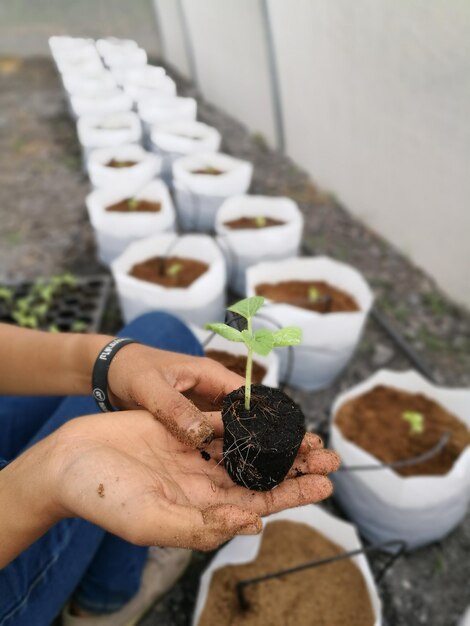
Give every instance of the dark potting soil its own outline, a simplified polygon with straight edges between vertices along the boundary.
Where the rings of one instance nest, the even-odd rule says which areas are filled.
[[[158,284],[164,287],[173,288],[185,288],[189,286],[207,271],[209,266],[205,263],[194,259],[173,256],[171,257],[153,257],[135,265],[131,269],[129,274],[139,279]]]
[[[217,624],[231,626],[373,626],[374,615],[364,579],[358,567],[349,559],[262,582],[246,588],[245,593],[251,607],[246,612],[240,610],[235,590],[238,581],[263,575],[302,564],[310,561],[324,559],[344,552],[343,548],[333,543],[322,534],[303,523],[279,520],[267,524],[264,531],[259,552],[255,561],[246,564],[225,566],[214,573],[205,606],[198,626],[213,626]]]
[[[262,491],[270,490],[283,480],[292,466],[305,433],[305,418],[299,406],[280,390],[260,385],[251,385],[251,406],[248,412],[244,405],[244,386],[233,391],[225,397],[222,406],[222,417],[224,425],[224,443],[223,450],[225,467],[233,481],[250,489]]]
[[[273,301],[286,303],[320,313],[348,312],[352,312],[360,310],[356,300],[349,294],[324,281],[308,281],[292,280],[272,284],[270,283],[262,283],[256,286],[256,294],[263,296]],[[311,296],[312,291],[316,292],[314,300]]]
[[[161,203],[142,199],[127,198],[105,208],[107,212],[127,212],[131,213],[138,212],[159,212],[161,209]]]
[[[225,351],[209,349],[204,352],[207,357],[217,361],[223,365],[228,369],[241,376],[245,377],[247,357],[240,355],[235,355]],[[261,383],[266,373],[266,368],[253,360],[252,371],[252,380],[254,384]]]
[[[461,453],[470,443],[470,431],[459,419],[433,400],[420,393],[415,394],[380,385],[368,392],[348,401],[340,408],[335,417],[335,421],[344,436],[385,463],[411,458],[422,454],[433,448],[446,432],[451,435],[450,440],[441,451],[430,459],[411,466],[394,469],[398,474],[405,476],[432,475],[442,475],[447,473]],[[403,414],[410,411],[418,413],[423,417],[423,433],[410,433],[410,423],[403,418]]]
[[[217,176],[225,173],[224,171],[217,168],[211,166],[207,166],[207,167],[194,170],[191,171],[191,173],[196,174]]]
[[[257,217],[241,217],[230,221],[224,222],[224,226],[225,226],[231,229],[237,229],[241,230],[248,229],[258,229],[270,227],[275,226],[284,225],[286,222],[279,220],[273,218],[262,216]]]
[[[118,160],[113,158],[108,162],[106,164],[107,167],[118,168],[122,168],[131,167],[137,164],[137,161],[127,160],[121,161],[123,160]]]

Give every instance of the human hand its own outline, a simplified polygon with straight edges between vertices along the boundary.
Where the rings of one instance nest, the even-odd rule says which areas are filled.
[[[9,546],[3,554],[0,547],[0,563],[10,556],[16,540],[16,553],[24,548],[53,524],[66,517],[81,517],[135,544],[173,546],[205,550],[214,548],[237,534],[256,534],[262,529],[260,517],[287,508],[319,501],[329,496],[333,488],[326,474],[337,469],[340,460],[333,452],[322,450],[322,442],[316,435],[306,434],[291,473],[279,486],[269,492],[256,492],[234,484],[221,464],[222,440],[217,438],[206,448],[212,459],[206,462],[199,451],[189,448],[177,440],[146,411],[125,411],[117,413],[86,416],[70,421],[48,437],[28,450],[0,473],[0,505],[5,493],[11,497],[3,502],[9,541]],[[305,475],[293,477],[299,469]]]
[[[244,384],[244,379],[228,370],[214,360],[171,352],[152,348],[138,344],[129,344],[118,352],[111,363],[108,374],[108,386],[112,402],[118,407],[128,409],[145,408],[181,442],[193,448],[199,448],[208,444],[214,437],[214,424],[221,421],[219,411],[224,396]]]

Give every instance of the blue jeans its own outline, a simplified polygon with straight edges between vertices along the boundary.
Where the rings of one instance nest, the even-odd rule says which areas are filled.
[[[81,519],[66,519],[56,525],[0,572],[0,626],[49,626],[62,607],[71,596],[83,609],[99,613],[108,613],[119,609],[138,591],[147,553],[147,548],[132,545]],[[98,412],[92,396],[67,398],[37,397],[0,397],[0,459],[12,460],[26,447],[45,437],[72,418]],[[143,315],[125,327],[118,335],[131,337],[149,346],[200,356],[203,352],[199,342],[182,322],[169,314],[159,312]],[[8,541],[7,537],[0,537],[0,541]]]

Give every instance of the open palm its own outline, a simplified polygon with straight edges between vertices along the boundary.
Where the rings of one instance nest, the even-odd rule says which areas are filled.
[[[144,411],[127,411],[78,418],[65,425],[54,434],[59,453],[55,475],[60,476],[59,499],[64,515],[82,517],[135,544],[175,546],[199,549],[213,549],[236,534],[252,534],[260,531],[261,525],[260,517],[282,509],[318,501],[331,494],[331,484],[324,475],[337,469],[339,461],[335,454],[322,449],[321,441],[314,435],[306,435],[293,466],[298,477],[289,477],[274,490],[262,493],[236,486],[231,480],[222,465],[222,439],[215,439],[206,450],[211,458],[206,461],[200,451],[191,449],[178,442],[151,414]]]

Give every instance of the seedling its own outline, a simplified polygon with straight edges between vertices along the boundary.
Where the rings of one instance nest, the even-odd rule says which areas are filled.
[[[133,197],[128,200],[128,207],[130,211],[134,211],[138,209],[139,201],[137,198]]]
[[[183,265],[180,263],[174,262],[167,268],[166,273],[168,276],[173,277],[177,277],[179,273],[183,270]]]
[[[207,324],[206,328],[231,341],[244,343],[248,351],[246,368],[245,385],[245,410],[250,411],[253,352],[266,357],[275,347],[299,345],[302,338],[302,333],[299,327],[288,327],[275,331],[262,328],[253,332],[252,325],[252,320],[264,303],[264,297],[254,296],[240,301],[228,308],[228,310],[241,316],[247,321],[247,328],[241,331],[222,323]]]
[[[253,318],[264,303],[264,297],[257,296],[241,300],[227,309],[240,330],[226,324],[219,323],[207,324],[207,328],[229,340],[245,344],[248,353],[246,361],[245,384],[226,395],[222,403],[222,418],[224,427],[223,459],[226,470],[233,481],[250,489],[266,491],[273,488],[283,480],[292,466],[305,433],[305,418],[299,406],[280,390],[261,385],[252,385],[253,352],[266,357],[276,346],[295,346],[301,342],[301,330],[296,327],[288,327],[274,332],[264,328],[253,331],[252,324]]]
[[[84,332],[87,328],[87,323],[82,320],[77,320],[75,321],[74,321],[71,327],[71,331],[74,332],[81,333],[79,332]]]
[[[267,222],[266,217],[262,216],[256,216],[255,220],[257,228],[261,228],[265,227]]]
[[[421,434],[425,431],[424,421],[424,417],[421,413],[413,411],[404,411],[402,414],[402,419],[409,423],[410,427],[409,433],[412,435],[417,434]]]
[[[13,295],[13,290],[9,288],[5,287],[0,287],[0,300],[3,300],[9,303],[12,301]]]
[[[314,304],[318,302],[321,296],[319,291],[316,287],[312,286],[310,286],[308,290],[308,299],[309,303]]]

